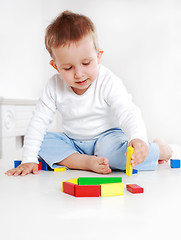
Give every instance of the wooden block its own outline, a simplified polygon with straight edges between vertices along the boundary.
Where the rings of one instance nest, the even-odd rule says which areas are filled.
[[[143,193],[144,189],[138,185],[136,184],[127,184],[126,186],[127,190],[131,192],[132,193]]]
[[[70,179],[62,182],[62,192],[64,192],[63,185],[64,182],[67,182],[72,183],[77,185],[78,183],[78,178],[72,178],[74,179]]]
[[[137,174],[138,172],[138,170],[137,169],[133,169],[132,174]],[[126,173],[126,170],[124,170],[124,173]]]
[[[15,160],[14,163],[14,168],[17,168],[21,163],[21,161],[19,160]]]
[[[48,164],[42,159],[38,161],[42,163],[42,170],[48,171]]]
[[[42,170],[42,162],[39,162],[38,166],[38,170]]]
[[[100,195],[100,185],[75,185],[75,196],[78,197],[99,197]]]
[[[65,167],[61,167],[59,168],[55,168],[54,171],[57,172],[62,172],[66,170],[66,168]]]
[[[110,196],[114,196],[123,195],[124,193],[124,187],[123,183],[111,183],[107,184],[101,184],[101,196],[103,197]]]
[[[75,196],[75,188],[76,184],[70,182],[64,181],[62,184],[63,192],[71,195]]]
[[[132,174],[137,174],[138,172],[138,170],[137,169],[133,169]]]
[[[180,160],[178,159],[170,159],[170,164],[171,168],[180,168]]]
[[[94,186],[88,185],[89,186],[83,185],[77,185],[78,181],[78,178],[74,178],[76,179],[71,179],[63,182],[62,185],[62,190],[63,192],[71,195],[77,197],[99,197],[100,195],[100,185],[92,185]]]
[[[120,183],[122,182],[122,178],[120,177],[79,177],[78,180],[78,185],[97,185],[111,183]]]
[[[126,170],[126,175],[130,177],[132,174],[133,168],[131,164],[131,157],[134,151],[134,148],[130,146],[127,148],[127,155]]]

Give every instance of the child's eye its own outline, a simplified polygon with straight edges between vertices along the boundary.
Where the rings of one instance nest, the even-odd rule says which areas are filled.
[[[71,69],[73,67],[67,67],[69,68],[64,68],[65,71],[67,71]]]
[[[89,65],[91,63],[89,62],[84,62],[83,65]]]

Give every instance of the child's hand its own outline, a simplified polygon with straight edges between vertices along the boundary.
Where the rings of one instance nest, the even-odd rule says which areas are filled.
[[[128,146],[132,146],[134,149],[134,151],[131,158],[131,163],[133,167],[145,161],[149,153],[149,149],[147,144],[143,141],[140,139],[135,139],[131,140],[128,144]]]
[[[13,169],[7,171],[5,174],[9,176],[13,176],[11,175],[17,176],[19,175],[24,176],[30,173],[37,174],[38,172],[38,164],[34,163],[22,163],[24,164],[20,164],[17,168],[13,168]]]

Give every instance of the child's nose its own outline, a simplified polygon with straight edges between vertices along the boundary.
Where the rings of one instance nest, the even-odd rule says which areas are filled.
[[[81,67],[77,68],[75,68],[74,77],[77,79],[81,79],[79,78],[83,77],[84,74]]]

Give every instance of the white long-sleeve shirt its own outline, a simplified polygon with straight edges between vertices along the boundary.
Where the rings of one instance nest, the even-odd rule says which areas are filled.
[[[97,137],[103,132],[109,129],[118,127],[122,129],[126,135],[129,141],[136,138],[142,139],[143,141],[147,142],[147,135],[145,126],[139,108],[133,104],[131,96],[127,91],[121,80],[105,67],[103,65],[99,65],[99,70],[97,78],[83,95],[78,95],[65,83],[60,74],[54,75],[48,82],[44,89],[36,107],[25,136],[25,141],[22,162],[34,162],[38,163],[38,153],[45,134],[49,125],[52,121],[54,115],[57,109],[61,114],[64,133],[71,138],[81,140],[95,139]]]

